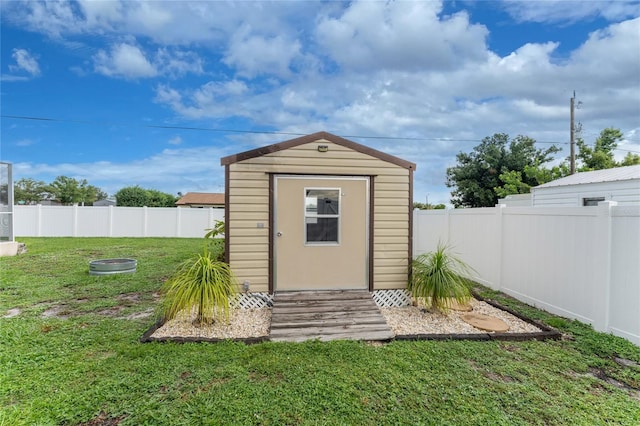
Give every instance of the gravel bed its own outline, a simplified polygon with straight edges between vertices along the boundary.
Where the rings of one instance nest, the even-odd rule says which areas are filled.
[[[178,337],[194,337],[228,339],[233,338],[247,338],[268,336],[272,311],[268,308],[232,309],[229,324],[215,323],[211,326],[199,327],[193,327],[192,322],[193,316],[183,315],[176,319],[169,321],[155,331],[151,337],[155,338]],[[396,335],[428,334],[466,334],[487,333],[466,323],[460,318],[465,312],[450,310],[447,315],[424,312],[420,309],[423,307],[407,306],[408,307],[379,308],[391,328]],[[509,313],[494,307],[484,302],[473,299],[469,302],[474,312],[489,315],[504,320],[509,326],[507,333],[531,333],[543,331],[537,327],[522,320]]]
[[[267,336],[269,332],[271,317],[271,310],[268,308],[252,308],[250,309],[235,309],[231,311],[229,322],[226,324],[222,322],[216,322],[210,326],[196,327],[191,324],[195,316],[182,315],[173,320],[167,322],[150,336],[154,338],[175,337],[190,337],[213,338],[227,339],[236,338],[246,338]]]
[[[422,307],[408,306],[407,307],[379,308],[395,335],[430,334],[466,334],[487,333],[466,323],[460,318],[465,312],[450,310],[446,315],[426,312],[422,312]],[[507,312],[489,305],[485,302],[473,299],[469,302],[474,312],[491,316],[501,319],[509,325],[508,333],[527,333],[542,332],[539,328],[518,318]]]

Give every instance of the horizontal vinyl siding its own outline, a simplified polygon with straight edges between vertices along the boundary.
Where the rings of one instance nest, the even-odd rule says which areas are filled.
[[[374,289],[406,288],[409,245],[409,170],[399,166],[327,141],[320,140],[311,143],[235,163],[229,165],[229,217],[227,223],[230,237],[229,260],[240,283],[249,279],[252,291],[267,291],[268,287],[269,207],[268,185],[270,173],[284,174],[353,175],[374,176],[374,215],[373,219],[374,239]],[[319,144],[329,146],[328,152],[321,153],[316,150]],[[258,228],[256,223],[263,223],[264,228]]]
[[[624,181],[589,183],[575,185],[559,186],[544,188],[533,188],[532,191],[533,206],[582,206],[583,198],[604,197],[606,201],[616,201],[621,204],[636,204],[640,203],[640,180],[628,180]]]

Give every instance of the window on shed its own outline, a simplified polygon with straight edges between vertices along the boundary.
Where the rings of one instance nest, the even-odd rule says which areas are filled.
[[[339,243],[340,196],[340,189],[311,189],[307,188],[305,191],[305,244],[335,244]]]
[[[586,197],[588,198],[583,198],[583,206],[597,206],[599,202],[604,201],[605,201],[605,197]]]

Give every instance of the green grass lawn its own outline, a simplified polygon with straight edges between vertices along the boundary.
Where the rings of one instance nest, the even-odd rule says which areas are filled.
[[[620,338],[592,331],[589,326],[553,316],[486,289],[481,293],[525,314],[544,321],[567,335],[564,340],[540,342],[404,341],[381,345],[353,342],[264,343],[252,345],[230,342],[215,344],[138,343],[139,336],[155,322],[154,317],[122,319],[132,314],[148,312],[157,306],[157,290],[180,262],[202,248],[203,239],[49,238],[23,238],[29,253],[0,260],[0,318],[13,307],[22,310],[18,316],[0,319],[0,425],[68,425],[295,424],[488,424],[585,424],[640,424],[640,348]],[[88,275],[88,261],[108,257],[132,257],[138,260],[137,273],[96,277]],[[616,356],[637,363],[626,367],[615,362]],[[55,307],[59,316],[41,317]]]

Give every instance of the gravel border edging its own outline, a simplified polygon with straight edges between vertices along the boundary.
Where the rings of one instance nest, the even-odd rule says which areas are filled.
[[[407,341],[430,340],[438,341],[451,340],[462,341],[460,340],[479,341],[521,341],[536,340],[540,341],[549,340],[559,340],[562,336],[560,332],[539,321],[533,320],[491,299],[485,299],[475,292],[472,292],[473,297],[494,307],[502,310],[542,330],[541,332],[527,333],[480,333],[468,334],[464,333],[458,334],[421,334],[397,335],[393,338],[385,341],[386,342],[395,341]],[[145,332],[139,340],[141,343],[158,342],[195,343],[199,342],[218,343],[226,341],[241,342],[247,344],[253,344],[266,342],[270,341],[269,336],[254,337],[246,338],[216,338],[194,337],[165,337],[159,338],[151,337],[156,330],[164,325],[164,320],[160,319]]]
[[[152,337],[156,330],[163,326],[165,322],[163,318],[154,323],[140,338],[139,343],[149,343],[153,342],[164,343],[170,342],[181,343],[197,343],[201,342],[210,343],[218,343],[228,341],[239,342],[247,344],[255,344],[270,341],[269,336],[242,338],[216,338],[194,337],[160,337],[162,338]]]

